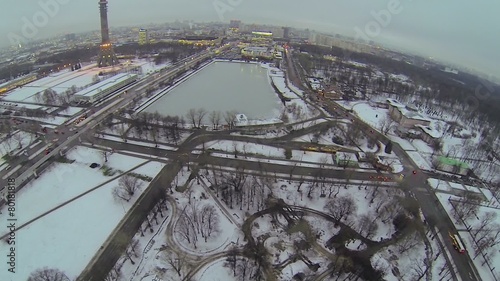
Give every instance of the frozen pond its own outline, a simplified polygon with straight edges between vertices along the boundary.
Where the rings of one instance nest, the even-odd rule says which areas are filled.
[[[158,111],[161,115],[182,116],[186,117],[186,114],[190,108],[205,108],[208,112],[217,111],[225,112],[228,111],[234,111],[245,114],[250,119],[268,119],[278,117],[281,106],[281,103],[270,83],[270,79],[267,74],[267,69],[257,64],[222,62],[214,62],[184,82],[177,86],[168,93],[146,108],[145,112],[153,112]]]

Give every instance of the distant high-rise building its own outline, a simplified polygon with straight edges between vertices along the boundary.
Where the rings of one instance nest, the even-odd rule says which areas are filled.
[[[68,41],[72,41],[76,40],[76,34],[74,33],[70,33],[65,35],[65,40]]]
[[[290,27],[283,27],[283,36],[285,39],[289,39],[290,37]]]
[[[144,45],[149,43],[148,29],[140,29],[139,32],[139,39],[138,41],[139,45]]]
[[[241,20],[230,20],[229,28],[234,29],[239,29],[241,24]]]
[[[99,3],[100,11],[101,31],[102,41],[100,47],[100,51],[98,61],[98,67],[105,67],[114,65],[119,64],[115,54],[109,37],[109,33],[107,13],[107,8],[108,0],[100,0]]]

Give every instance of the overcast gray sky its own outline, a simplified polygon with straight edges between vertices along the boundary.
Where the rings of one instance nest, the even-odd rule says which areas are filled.
[[[496,13],[500,10],[500,1],[494,0],[470,1],[458,0],[308,0],[126,0],[109,0],[109,21],[111,26],[135,25],[139,27],[149,23],[170,22],[176,20],[215,21],[223,21],[227,22],[231,19],[239,19],[247,23],[266,23],[315,29],[320,31],[344,34],[354,36],[356,28],[362,31],[371,39],[394,47],[464,66],[500,77],[500,69],[497,64],[500,60],[500,21]],[[37,39],[61,33],[78,32],[99,29],[99,21],[98,0],[25,0],[21,1],[1,0],[0,7],[2,14],[2,22],[0,26],[0,45],[4,46],[9,45],[14,34],[24,38],[33,35],[22,31],[28,21],[36,26],[34,34]],[[374,24],[375,18],[373,14],[386,9],[391,5],[396,5],[388,21]],[[41,3],[56,3],[53,13],[43,8]],[[44,23],[44,13],[49,15]],[[376,30],[378,24],[380,31]]]

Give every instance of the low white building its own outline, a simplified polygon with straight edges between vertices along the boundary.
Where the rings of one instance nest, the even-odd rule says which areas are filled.
[[[255,46],[251,46],[242,49],[241,53],[243,57],[255,58],[272,59],[274,54],[273,50],[271,48],[265,47]]]
[[[75,94],[73,98],[74,100],[79,102],[83,101],[93,103],[99,100],[104,98],[115,91],[137,80],[138,75],[134,74],[122,73],[114,76],[110,78],[106,79],[83,90]]]
[[[413,127],[417,125],[429,126],[431,120],[423,116],[414,110],[416,108],[406,106],[393,99],[387,99],[387,103],[389,104],[389,114],[392,119],[397,122],[402,126],[408,128]]]
[[[357,155],[355,153],[343,152],[337,152],[334,157],[335,162],[338,166],[345,167],[359,167]]]
[[[432,145],[434,142],[442,137],[442,133],[436,130],[429,126],[417,125],[416,125],[421,131],[422,132],[420,135],[423,141],[424,141],[430,145]]]

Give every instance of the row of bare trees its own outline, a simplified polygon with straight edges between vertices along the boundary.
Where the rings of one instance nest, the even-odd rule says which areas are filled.
[[[272,180],[266,177],[252,176],[246,175],[244,169],[240,168],[234,173],[227,173],[216,167],[212,167],[212,169],[206,169],[207,180],[211,183],[211,187],[214,191],[216,196],[222,200],[228,207],[232,209],[238,206],[240,210],[246,209],[247,211],[252,210],[259,211],[265,208],[265,203],[266,199],[272,192]]]
[[[76,88],[71,88],[64,92],[58,94],[57,92],[50,88],[48,88],[42,93],[43,92],[39,92],[33,96],[36,103],[51,105],[58,106],[62,106],[70,104],[73,94],[76,93]]]
[[[219,111],[213,111],[209,113],[206,109],[202,108],[195,109],[193,108],[188,110],[186,114],[186,118],[188,119],[191,124],[193,128],[201,128],[203,122],[205,117],[209,114],[209,119],[214,129],[217,129],[221,126],[222,119],[230,129],[234,126],[234,121],[236,117],[236,111],[227,111],[223,113]]]
[[[238,255],[238,251],[235,249],[231,249],[228,254],[225,263],[224,261],[224,266],[228,268],[232,271],[233,275],[237,280],[242,281],[259,281],[264,280],[264,278],[261,266],[257,261],[246,258]]]
[[[28,281],[70,281],[69,277],[62,271],[58,269],[54,268],[49,268],[45,267],[43,268],[39,268],[32,272],[28,278]]]
[[[474,257],[475,259],[478,255],[482,254],[485,260],[489,260],[497,253],[496,246],[500,244],[500,225],[496,221],[497,214],[494,212],[487,212],[479,217],[478,213],[480,205],[480,199],[470,193],[466,193],[464,197],[460,200],[454,200],[450,201],[453,207],[453,215],[458,223],[462,223],[466,226],[474,240],[473,247],[476,253]],[[479,223],[472,223],[475,219],[479,220]]]
[[[184,240],[193,245],[195,249],[197,248],[200,235],[205,242],[207,242],[209,238],[216,234],[220,231],[219,220],[219,215],[214,206],[209,204],[199,205],[197,201],[193,200],[190,204],[185,207],[180,216],[176,226],[176,231]]]

